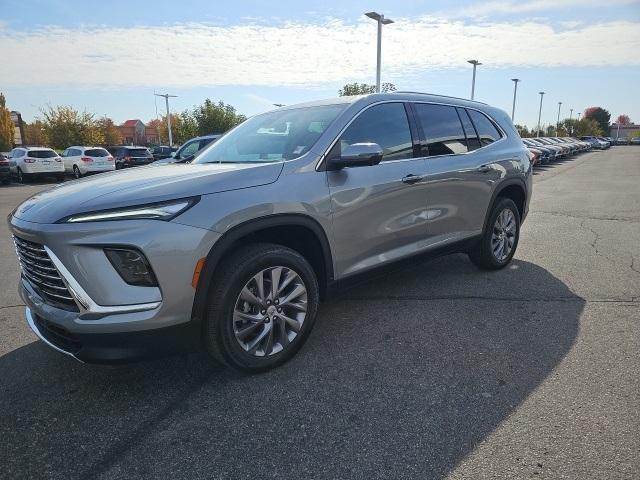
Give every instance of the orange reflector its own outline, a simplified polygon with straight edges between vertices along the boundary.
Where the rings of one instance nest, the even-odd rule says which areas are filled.
[[[199,259],[195,267],[195,268],[191,284],[194,289],[197,288],[198,283],[201,272],[204,267],[205,262],[205,258],[204,257],[200,259]]]

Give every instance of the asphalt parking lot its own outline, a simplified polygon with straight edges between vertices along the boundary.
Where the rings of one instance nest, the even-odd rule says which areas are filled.
[[[620,146],[537,168],[530,216],[523,226],[519,248],[511,267],[499,272],[480,272],[461,254],[422,263],[350,290],[339,300],[322,306],[313,335],[300,353],[284,367],[258,376],[246,376],[217,366],[199,354],[116,367],[83,365],[44,346],[27,328],[17,286],[19,271],[6,223],[0,226],[0,477],[9,478],[517,478],[640,478],[640,157],[640,147]],[[5,218],[16,204],[47,185],[0,186],[0,215]]]

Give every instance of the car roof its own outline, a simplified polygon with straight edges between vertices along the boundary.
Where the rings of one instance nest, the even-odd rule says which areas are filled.
[[[393,100],[418,101],[426,101],[435,103],[442,102],[450,103],[450,102],[458,104],[462,106],[487,106],[487,104],[482,102],[474,101],[458,97],[411,91],[395,91],[387,93],[377,93],[361,95],[336,97],[314,101],[306,102],[280,107],[279,110],[310,107],[317,106],[355,103],[359,101],[363,101],[367,103],[371,103],[376,101]]]
[[[19,147],[27,150],[36,151],[42,151],[53,150],[52,148],[46,147]]]

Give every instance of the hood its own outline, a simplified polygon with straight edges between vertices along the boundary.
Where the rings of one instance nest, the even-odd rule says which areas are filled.
[[[38,223],[53,223],[66,216],[79,213],[137,205],[199,195],[203,195],[258,186],[275,182],[282,171],[283,163],[272,164],[172,164],[160,166],[150,166],[119,170],[61,184],[51,189],[36,194],[17,207],[13,215],[22,220]]]

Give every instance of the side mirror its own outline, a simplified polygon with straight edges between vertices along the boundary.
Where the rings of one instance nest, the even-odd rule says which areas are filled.
[[[176,152],[171,152],[170,156],[171,158],[175,158],[176,156]]]
[[[378,165],[381,162],[383,155],[382,147],[376,143],[358,143],[349,145],[344,148],[340,157],[335,157],[328,159],[327,164],[329,170],[338,170],[347,167],[358,167]]]

